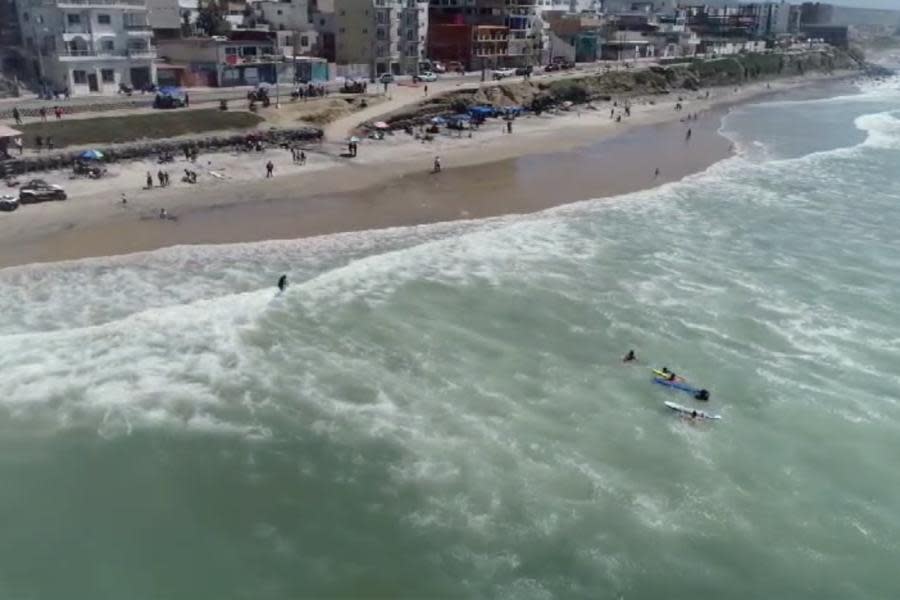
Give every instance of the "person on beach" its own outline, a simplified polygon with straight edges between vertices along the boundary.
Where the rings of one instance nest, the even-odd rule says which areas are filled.
[[[147,189],[151,189],[153,186],[153,179],[152,175],[149,170],[146,174],[146,184]]]
[[[38,152],[42,151],[43,145],[43,140],[42,136],[38,135],[35,138],[36,147]]]
[[[42,107],[39,110],[39,114],[42,120],[46,122],[47,120],[47,115],[46,108]]]
[[[278,289],[282,292],[284,291],[287,285],[287,278],[286,274],[283,274],[278,280],[277,285]]]
[[[692,129],[690,128],[687,129],[685,140],[688,141],[691,139],[692,135]]]
[[[512,134],[512,121],[511,119],[507,121],[507,132],[508,134]]]
[[[166,209],[161,207],[160,211],[159,216],[160,219],[164,220],[168,218],[168,214]]]
[[[57,120],[61,120],[63,112],[60,106],[55,106],[54,109],[55,116]]]
[[[613,119],[615,115],[615,110],[613,107],[610,112],[610,119]]]
[[[623,358],[623,362],[632,362],[637,360],[636,354],[635,354],[634,350],[629,350],[625,357]]]
[[[266,165],[266,178],[270,178],[273,177],[274,165],[271,161],[268,161]]]
[[[441,163],[440,158],[439,156],[435,156],[433,164],[433,172],[438,174],[441,170]]]
[[[424,86],[424,95],[428,96],[428,86],[426,83]]]
[[[159,185],[160,187],[164,187],[165,183],[165,176],[162,170],[159,170],[157,174],[158,182],[159,180]]]
[[[299,156],[299,161],[301,166],[305,165],[306,163],[306,157],[305,152],[301,149]]]
[[[654,172],[654,178],[658,178],[660,174],[660,169],[657,167]]]
[[[121,204],[124,205],[122,206],[127,205],[127,197],[125,193],[123,192],[121,195]]]
[[[23,154],[24,150],[22,139],[21,137],[16,137],[18,138],[14,138],[14,144],[18,150],[18,152],[20,156]]]
[[[22,123],[21,115],[17,107],[13,107],[12,112],[13,117],[17,125],[21,125]]]
[[[53,139],[52,141],[52,136],[47,136],[45,141],[47,146],[48,150],[53,150],[54,148]]]

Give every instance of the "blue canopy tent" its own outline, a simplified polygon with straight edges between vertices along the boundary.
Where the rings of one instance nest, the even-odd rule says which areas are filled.
[[[470,108],[468,112],[471,117],[478,119],[483,119],[495,116],[496,111],[493,107],[489,106],[475,106]]]

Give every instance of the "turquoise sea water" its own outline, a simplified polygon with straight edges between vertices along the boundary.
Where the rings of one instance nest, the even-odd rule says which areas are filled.
[[[889,599],[900,597],[900,481],[896,472],[900,434],[900,83],[891,80],[848,97],[763,103],[734,110],[722,125],[740,154],[684,181],[617,199],[585,202],[525,217],[236,246],[176,248],[141,255],[0,270],[0,599],[278,599],[318,597]],[[695,405],[691,397],[651,384],[649,367],[665,365],[713,392],[707,409],[724,417],[718,424],[685,423],[663,408],[665,399]],[[293,285],[276,297],[273,282],[286,271]],[[619,359],[631,347],[643,363],[625,367]]]

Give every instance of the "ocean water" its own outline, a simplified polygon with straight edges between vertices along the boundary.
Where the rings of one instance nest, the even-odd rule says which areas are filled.
[[[900,597],[900,482],[896,470],[900,453],[900,82],[892,80],[837,98],[771,101],[734,110],[722,124],[740,154],[680,182],[619,198],[584,202],[530,216],[245,245],[175,248],[138,255],[0,270],[0,599],[69,599],[510,598],[674,599],[685,598],[886,599]],[[664,365],[713,392],[707,410],[723,415],[717,423],[689,424],[665,409],[666,399],[696,406],[690,397],[652,384],[649,367]],[[285,271],[292,282],[286,293],[276,296],[273,282]],[[642,363],[624,366],[619,358],[633,347]]]

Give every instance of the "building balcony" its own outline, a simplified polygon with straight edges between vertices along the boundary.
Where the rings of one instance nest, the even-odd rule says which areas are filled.
[[[116,8],[128,10],[134,10],[147,11],[146,0],[44,0],[44,5],[56,6],[63,9],[108,8]]]
[[[114,50],[76,49],[68,49],[55,55],[59,60],[65,62],[74,62],[86,60],[106,60],[111,59],[115,60],[134,59],[154,59],[158,56],[155,46],[143,49]]]

